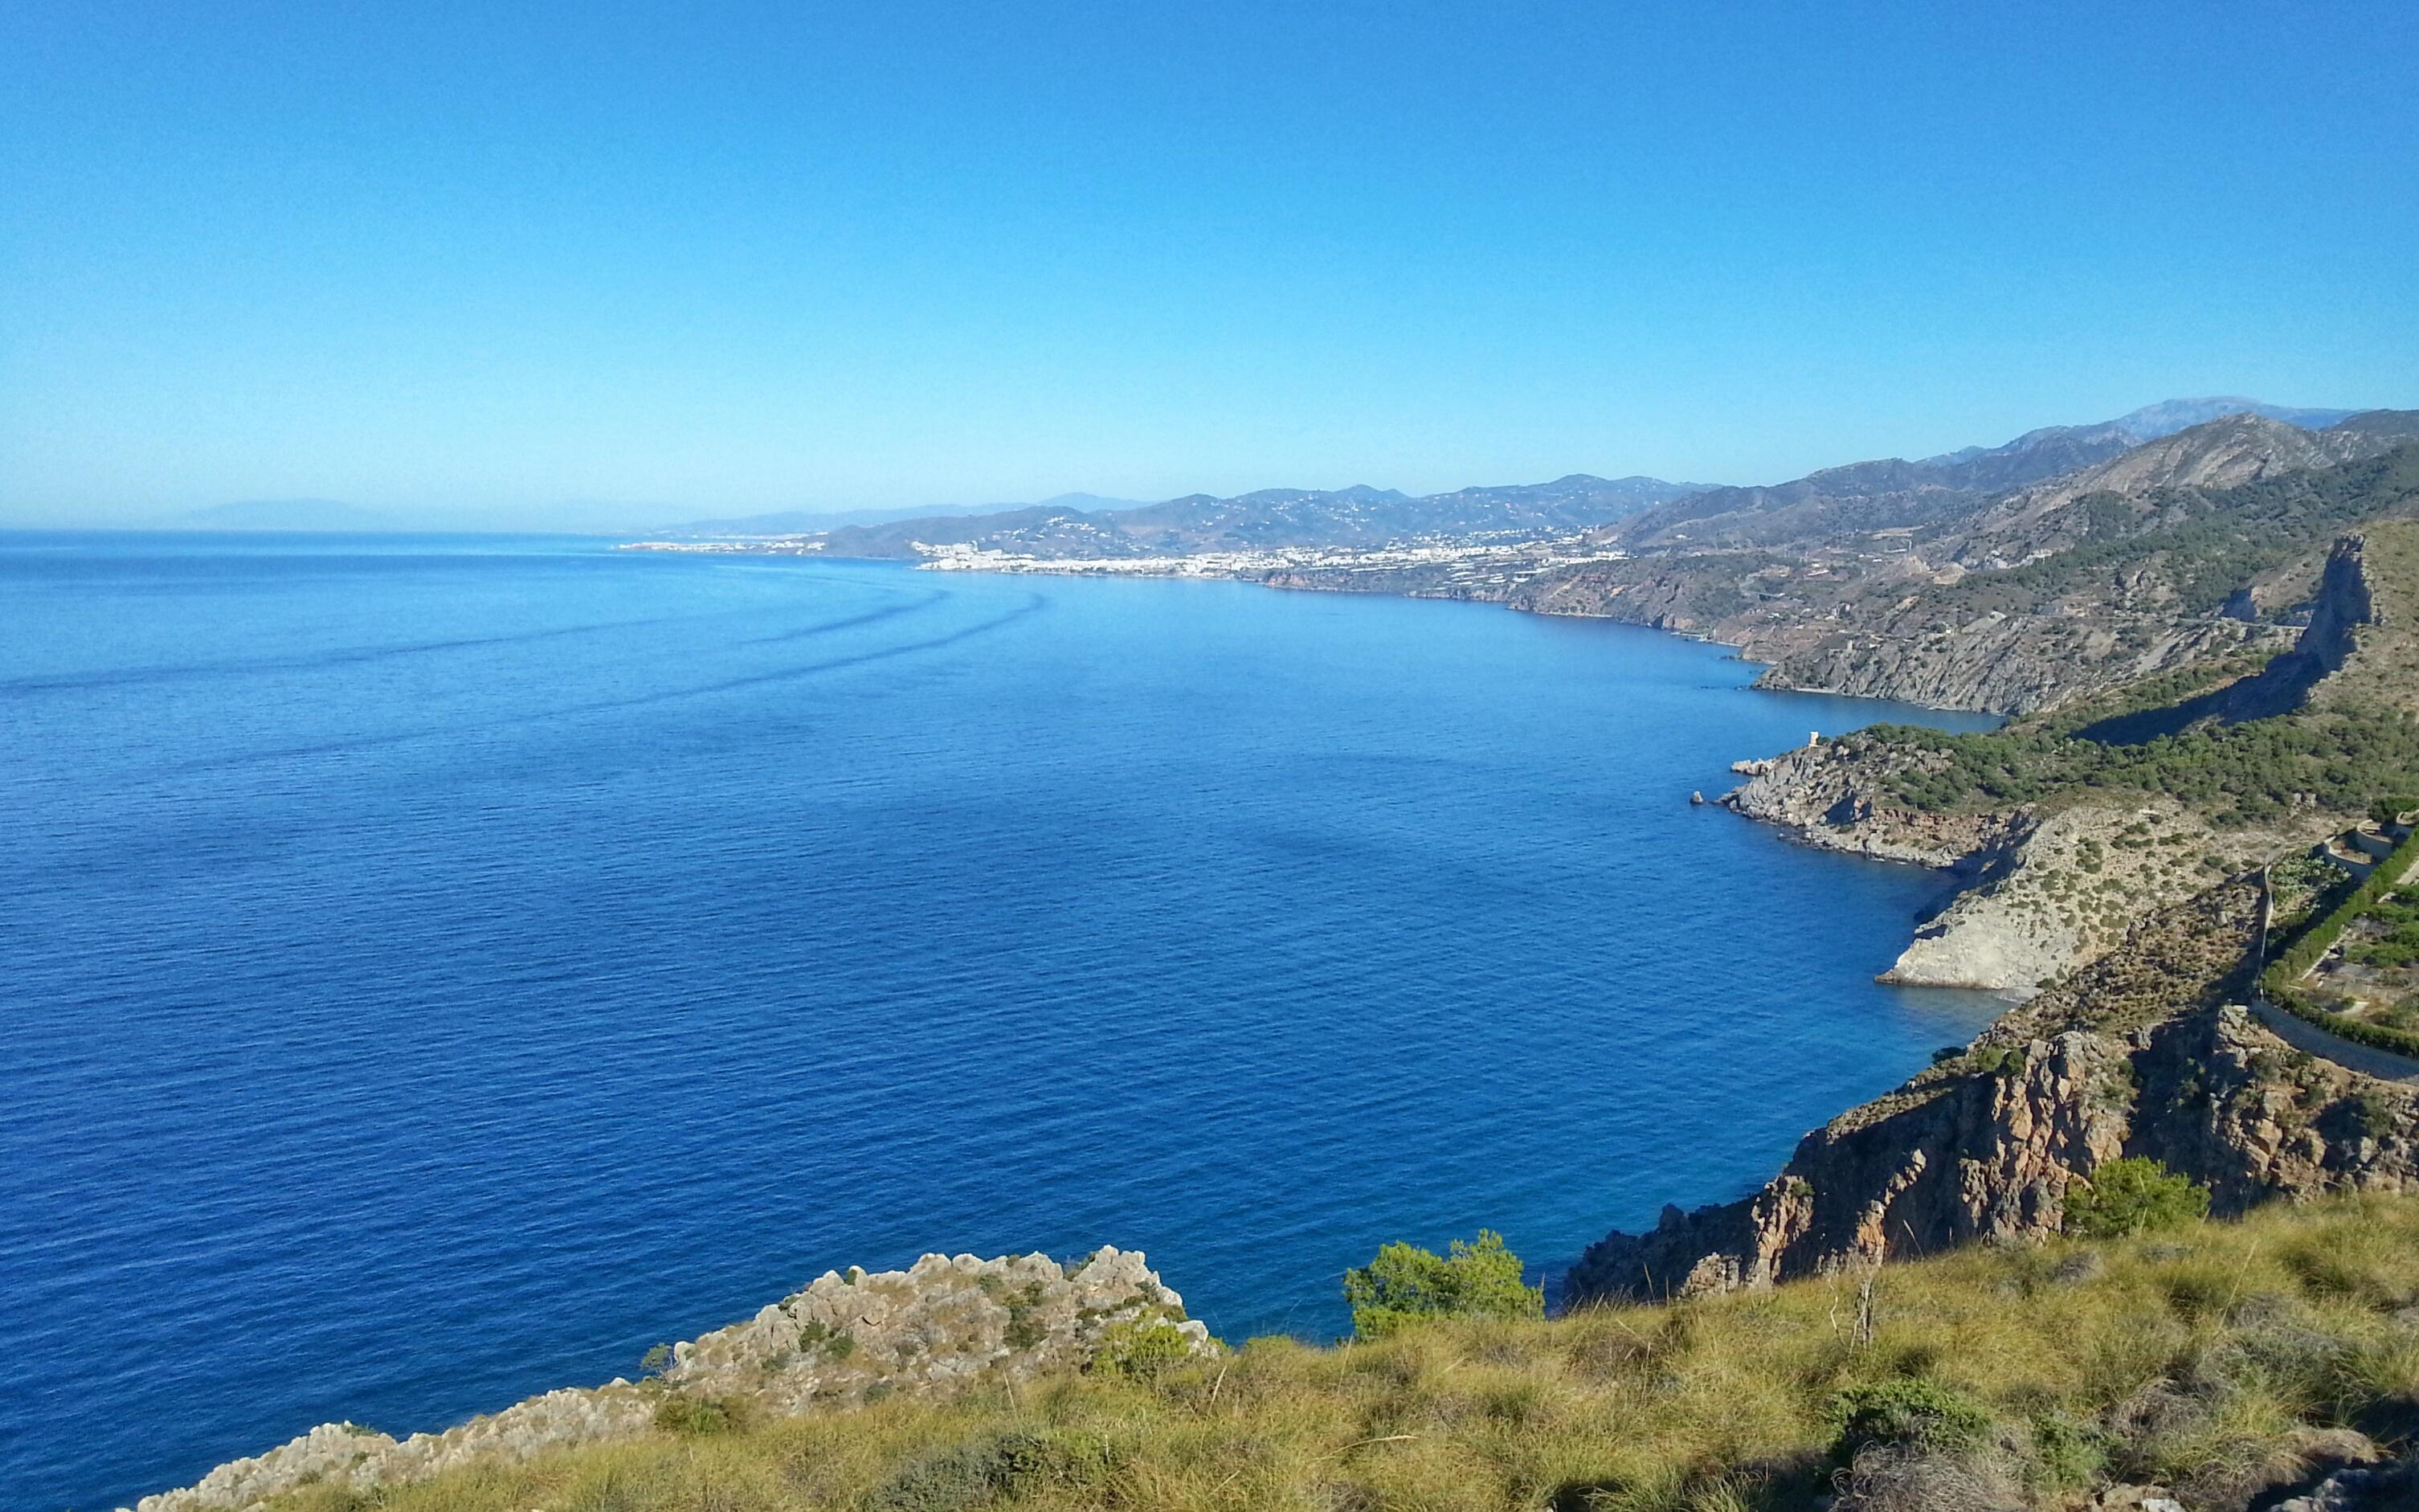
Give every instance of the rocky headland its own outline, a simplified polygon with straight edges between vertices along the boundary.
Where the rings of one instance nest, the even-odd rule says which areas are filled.
[[[1106,1248],[1070,1265],[1036,1254],[992,1258],[930,1254],[899,1273],[830,1272],[748,1319],[669,1348],[648,1379],[552,1391],[446,1430],[397,1438],[349,1423],[323,1425],[264,1454],[222,1464],[192,1487],[143,1498],[134,1512],[236,1512],[313,1485],[340,1485],[362,1492],[419,1483],[462,1468],[514,1463],[548,1450],[624,1440],[703,1418],[796,1414],[853,1405],[891,1393],[947,1394],[975,1383],[1026,1381],[1053,1371],[1078,1370],[1143,1335],[1167,1353],[1211,1352],[1218,1348],[1137,1253]]]
[[[1962,888],[1939,913],[1925,920],[1883,980],[1908,984],[1966,987],[2026,995],[2119,948],[2135,920],[2193,896],[2219,875],[2313,844],[2342,825],[2344,816],[2309,792],[2255,816],[2143,787],[2067,780],[2016,801],[1939,805],[1917,800],[1955,764],[1947,748],[1883,735],[1853,735],[1737,764],[1746,780],[1721,796],[1721,804],[1823,849],[1947,869]],[[2405,597],[2408,583],[2380,590],[2364,535],[2349,535],[2329,549],[2292,641],[2263,660],[2239,656],[2175,699],[2086,703],[2061,719],[2035,718],[2011,727],[2011,746],[2029,736],[2133,746],[2166,733],[2287,717],[2310,702],[2396,692],[2402,627],[2380,610],[2380,597]]]

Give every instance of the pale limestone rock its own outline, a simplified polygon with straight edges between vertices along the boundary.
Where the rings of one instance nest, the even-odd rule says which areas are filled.
[[[675,1346],[662,1381],[553,1391],[443,1431],[402,1440],[347,1425],[325,1425],[265,1454],[220,1466],[192,1487],[142,1499],[135,1512],[234,1512],[314,1482],[342,1483],[360,1489],[421,1481],[470,1464],[513,1462],[547,1449],[652,1433],[658,1405],[674,1393],[743,1400],[750,1411],[780,1414],[847,1406],[876,1385],[891,1390],[942,1392],[984,1376],[1014,1380],[1088,1364],[1109,1330],[1122,1323],[1173,1325],[1198,1354],[1217,1349],[1203,1323],[1184,1318],[1181,1298],[1160,1282],[1140,1253],[1104,1248],[1072,1270],[1039,1255],[994,1257],[927,1255],[903,1273],[826,1272],[798,1292],[738,1323]]]

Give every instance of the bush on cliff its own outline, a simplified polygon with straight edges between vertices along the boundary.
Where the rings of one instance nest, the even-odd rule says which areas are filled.
[[[1927,1378],[1902,1378],[1850,1388],[1834,1396],[1826,1412],[1835,1428],[1830,1453],[1840,1463],[1851,1462],[1861,1451],[1876,1445],[1952,1453],[1970,1451],[1982,1445],[1992,1431],[1993,1418],[1989,1409],[1964,1392]]]
[[[2211,1197],[2209,1189],[2169,1171],[2157,1160],[2146,1157],[2130,1157],[2105,1163],[2096,1169],[2088,1180],[2071,1184],[2065,1199],[2064,1227],[2067,1233],[2098,1238],[2129,1236],[2196,1221],[2206,1216]]]
[[[732,1432],[743,1425],[745,1412],[739,1403],[720,1397],[697,1396],[676,1392],[665,1396],[656,1408],[653,1418],[656,1427],[671,1433],[692,1436],[705,1436]]]
[[[1092,1369],[1109,1374],[1143,1378],[1153,1377],[1194,1357],[1193,1340],[1174,1325],[1161,1319],[1139,1319],[1117,1323],[1105,1331],[1092,1360]]]
[[[1543,1289],[1523,1285],[1520,1261],[1494,1230],[1482,1230],[1474,1241],[1453,1240],[1447,1257],[1400,1242],[1383,1245],[1370,1265],[1347,1272],[1344,1283],[1345,1298],[1351,1308],[1356,1335],[1363,1338],[1380,1338],[1410,1323],[1443,1317],[1535,1319],[1543,1317]]]

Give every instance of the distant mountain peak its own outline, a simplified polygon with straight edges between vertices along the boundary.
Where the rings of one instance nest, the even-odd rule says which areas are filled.
[[[1139,501],[1079,491],[1071,491],[1037,501],[1035,507],[1092,512],[1136,507]],[[994,506],[984,506],[984,512],[991,512]]]
[[[2155,440],[2230,414],[2250,414],[2311,430],[2329,427],[2357,413],[2352,409],[2280,406],[2244,396],[2223,395],[2165,400],[2135,409],[2109,423],[2142,440]]]

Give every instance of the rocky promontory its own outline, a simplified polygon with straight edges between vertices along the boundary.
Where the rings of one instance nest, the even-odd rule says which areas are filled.
[[[944,1393],[979,1381],[1023,1381],[1051,1370],[1084,1367],[1146,1335],[1161,1350],[1207,1353],[1218,1347],[1137,1253],[1105,1248],[1069,1265],[1037,1254],[985,1259],[929,1254],[904,1272],[831,1272],[750,1319],[664,1350],[659,1373],[642,1381],[553,1391],[446,1430],[397,1438],[349,1423],[323,1425],[266,1453],[219,1466],[192,1487],[143,1498],[135,1512],[236,1512],[311,1484],[336,1483],[361,1491],[426,1480],[459,1467],[518,1461],[547,1449],[637,1437],[703,1415],[781,1415],[849,1406],[879,1392]]]
[[[1860,746],[1821,740],[1766,760],[1742,762],[1738,768],[1747,779],[1718,801],[1744,816],[1777,825],[1807,844],[1847,854],[1981,874],[1996,858],[2020,844],[2033,827],[2028,817],[2018,813],[1931,814],[1892,797],[1888,783],[1896,769],[1892,764],[1867,759]]]
[[[1855,734],[1738,765],[1747,779],[1719,801],[1822,849],[1947,869],[1963,884],[1958,894],[1921,924],[1883,980],[1903,984],[1967,987],[2025,995],[2108,953],[2140,918],[2195,895],[2216,877],[2310,844],[2341,825],[2342,816],[2305,793],[2252,815],[2137,786],[2025,781],[1983,764],[1994,783],[1951,805],[1916,800],[1957,767],[1950,744],[1880,733]],[[2256,672],[2242,655],[2188,673],[2169,701],[2119,697],[2056,720],[2022,720],[2009,732],[2035,752],[2060,742],[2135,748],[2161,735],[2282,717],[2334,695],[2347,681],[2396,688],[2404,681],[2389,645],[2364,650],[2383,625],[2364,536],[2337,540],[2319,572],[2305,627]],[[2012,748],[1990,759],[2001,764],[2027,757]]]

